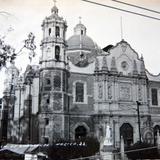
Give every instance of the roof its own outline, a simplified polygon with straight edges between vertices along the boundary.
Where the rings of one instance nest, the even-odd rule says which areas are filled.
[[[0,151],[1,152],[7,151],[11,151],[12,152],[20,155],[24,155],[26,153],[30,153],[37,149],[39,146],[40,145],[36,145],[24,144],[8,144],[4,146]]]
[[[94,62],[90,64],[85,67],[82,68],[82,67],[75,66],[72,62],[69,62],[70,70],[70,72],[74,73],[87,74],[94,74],[95,63]]]
[[[146,72],[146,73],[149,80],[150,81],[160,82],[160,74],[156,75],[151,74],[147,69]]]
[[[91,50],[96,48],[96,46],[94,42],[91,38],[86,35],[74,35],[70,37],[67,42],[68,48],[66,49],[70,50],[77,49],[87,50]]]

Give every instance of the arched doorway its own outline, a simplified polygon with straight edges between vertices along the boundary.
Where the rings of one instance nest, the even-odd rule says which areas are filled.
[[[154,130],[154,143],[156,146],[157,138],[157,132],[159,131],[160,134],[160,126],[158,125],[156,125],[153,130]]]
[[[85,127],[83,126],[78,126],[75,130],[75,139],[81,139],[86,138],[87,134],[87,131]]]
[[[124,140],[124,144],[126,147],[131,145],[132,143],[133,145],[133,127],[128,123],[124,123],[120,128],[120,137],[123,136]]]

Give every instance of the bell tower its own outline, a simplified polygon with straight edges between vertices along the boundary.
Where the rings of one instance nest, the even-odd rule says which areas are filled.
[[[39,125],[40,132],[39,130],[40,135],[39,139],[40,143],[51,143],[55,140],[63,138],[68,136],[65,124],[67,124],[67,119],[66,114],[68,107],[68,78],[69,74],[66,53],[66,34],[67,26],[66,22],[63,18],[58,15],[58,9],[55,3],[51,11],[51,15],[43,20],[42,26],[43,34],[43,38],[41,44],[42,56],[40,60],[41,67],[40,72],[40,104],[39,121],[40,127]]]
[[[41,60],[42,68],[51,67],[67,68],[66,67],[66,56],[65,52],[66,42],[65,42],[67,26],[66,21],[62,20],[64,19],[58,15],[58,9],[56,5],[54,4],[53,8],[51,10],[51,14],[50,16],[45,18],[42,24],[43,35],[42,44],[41,42],[42,54],[42,58]]]

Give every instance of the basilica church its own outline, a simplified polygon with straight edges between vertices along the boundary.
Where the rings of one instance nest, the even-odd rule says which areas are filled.
[[[155,143],[156,134],[160,129],[160,75],[155,76],[147,71],[143,58],[123,39],[115,45],[106,44],[105,48],[100,48],[96,42],[87,35],[87,28],[81,21],[74,27],[72,36],[67,41],[66,37],[67,27],[67,22],[59,15],[57,6],[55,4],[51,10],[51,14],[44,19],[42,23],[42,29],[43,35],[41,43],[41,57],[39,61],[39,65],[28,65],[25,72],[20,75],[18,70],[13,63],[6,72],[7,76],[5,83],[6,88],[4,91],[4,105],[3,109],[8,111],[7,115],[7,119],[1,118],[1,124],[2,130],[1,137],[13,142],[28,143],[37,143],[50,144],[59,139],[73,140],[77,139],[81,139],[89,137],[96,137],[100,143],[103,143],[107,134],[107,127],[110,133],[110,141],[114,148],[119,148],[121,136],[126,146],[131,145],[140,140],[151,143]],[[10,93],[10,100],[6,99]],[[11,83],[14,84],[10,90]]]

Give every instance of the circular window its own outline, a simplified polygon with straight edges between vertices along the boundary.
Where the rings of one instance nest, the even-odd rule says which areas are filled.
[[[124,60],[121,64],[121,67],[125,70],[129,69],[128,68],[128,63],[125,61]]]

